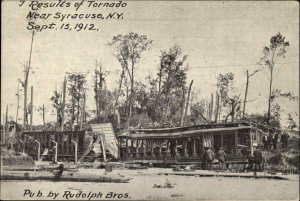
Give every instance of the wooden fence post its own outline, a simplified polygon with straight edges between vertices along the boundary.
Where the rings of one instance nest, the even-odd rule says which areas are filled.
[[[78,155],[77,151],[78,153],[78,143],[73,140],[70,141],[73,142],[75,146],[75,164],[77,164]]]
[[[58,149],[57,145],[58,147],[58,143],[56,141],[52,140],[51,140],[54,144],[55,142],[55,155],[54,162],[58,163],[57,162],[57,158],[58,152],[57,154]]]
[[[35,141],[37,144],[38,142],[38,150],[37,159],[39,162],[40,158],[40,142],[36,140]]]

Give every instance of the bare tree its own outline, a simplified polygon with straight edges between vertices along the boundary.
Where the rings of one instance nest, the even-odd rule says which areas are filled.
[[[23,80],[22,85],[24,88],[24,112],[23,123],[23,127],[25,130],[28,121],[27,116],[27,97],[28,83],[29,77],[31,66],[31,60],[33,44],[35,32],[33,30],[32,32],[32,36],[30,48],[30,51],[28,63],[26,62],[24,65],[24,82]]]
[[[183,126],[184,122],[185,110],[185,100],[186,102],[185,94],[186,92],[184,84],[182,87],[183,94],[182,92],[182,100],[181,111],[181,115],[180,126]],[[158,77],[161,79],[161,76]]]
[[[249,81],[250,77],[251,77],[256,74],[256,73],[260,71],[261,70],[256,70],[252,73],[250,75],[247,69],[246,74],[246,86],[244,99],[243,108],[243,112],[242,117],[244,120],[245,116],[246,105],[247,99],[248,89],[249,85]]]
[[[63,131],[64,130],[65,114],[66,97],[66,90],[67,80],[65,75],[63,83],[62,100],[61,111],[61,129],[59,130]],[[44,108],[44,105],[43,106]]]
[[[30,131],[32,131],[33,117],[33,86],[31,86],[31,96],[30,111]]]
[[[263,52],[264,54],[259,63],[266,66],[270,69],[270,79],[269,92],[268,109],[267,118],[268,116],[268,121],[269,123],[271,112],[271,100],[272,88],[273,74],[273,70],[275,66],[276,62],[276,59],[280,57],[285,57],[286,49],[289,45],[289,42],[286,42],[284,37],[279,33],[274,36],[271,37],[270,42],[270,46],[268,47],[264,47]]]
[[[184,120],[183,121],[185,125],[185,119],[187,115],[187,111],[189,106],[190,98],[191,90],[193,83],[193,79],[190,83],[188,91],[188,96],[187,97],[185,109],[184,118],[183,117]]]
[[[98,63],[98,61],[96,61],[95,78],[94,90],[95,94],[96,110],[96,116],[99,117],[101,113],[101,111],[105,111],[105,95],[106,91],[105,89],[107,72],[105,72],[101,63]],[[99,66],[99,70],[98,68]]]
[[[17,98],[17,107],[16,116],[16,120],[15,121],[17,125],[18,123],[19,111],[20,105],[19,107],[20,93],[20,87],[19,89],[20,80],[18,80],[18,89],[16,94]]]

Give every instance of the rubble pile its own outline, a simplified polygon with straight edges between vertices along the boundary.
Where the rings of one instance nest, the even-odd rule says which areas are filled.
[[[25,154],[20,155],[16,155],[16,152],[10,149],[5,148],[1,148],[1,156],[2,164],[3,166],[18,165],[32,165],[34,164],[34,160],[29,156]]]
[[[299,173],[299,154],[292,154],[287,151],[283,152],[267,152],[267,151],[263,154],[265,154],[266,161],[265,168],[267,171],[279,171],[285,173],[289,172],[292,173]]]

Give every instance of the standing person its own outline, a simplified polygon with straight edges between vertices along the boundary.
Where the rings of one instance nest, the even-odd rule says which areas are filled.
[[[262,170],[262,166],[263,158],[261,150],[260,151],[259,147],[257,147],[253,154],[254,156],[255,170],[259,170],[260,171]]]
[[[273,141],[273,135],[271,134],[269,134],[268,139],[268,145],[269,149],[272,149]]]
[[[209,146],[208,149],[206,152],[207,167],[208,170],[212,170],[212,168],[214,157],[214,153]]]
[[[222,146],[221,146],[219,151],[218,152],[218,157],[220,170],[223,170],[224,168],[224,166],[226,158],[226,154]]]
[[[268,149],[268,138],[267,134],[264,134],[262,141],[263,143],[264,149]]]
[[[282,137],[281,135],[281,140],[283,148],[286,149],[288,148],[288,141],[289,135],[287,133],[283,133]]]
[[[201,156],[202,165],[202,169],[206,169],[207,165],[206,166],[207,162],[207,156],[206,158],[207,153],[206,155],[207,148],[205,147]]]

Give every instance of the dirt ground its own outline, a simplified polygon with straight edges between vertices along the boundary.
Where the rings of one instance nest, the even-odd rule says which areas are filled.
[[[153,168],[144,170],[114,170],[112,174],[122,175],[133,179],[128,183],[111,183],[69,182],[23,181],[1,181],[1,200],[18,200],[22,199],[31,200],[108,200],[194,200],[299,200],[299,175],[288,175],[289,180],[262,179],[248,178],[209,177],[183,176],[167,175],[158,175],[159,172],[171,172],[171,169],[164,169]],[[166,179],[175,186],[172,188],[153,188],[154,184],[160,185],[164,185]],[[105,173],[103,169],[81,169],[78,171],[86,171],[96,173],[100,175]]]

